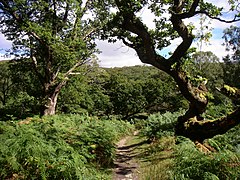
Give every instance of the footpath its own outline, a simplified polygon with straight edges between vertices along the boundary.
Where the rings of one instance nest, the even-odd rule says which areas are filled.
[[[129,136],[125,137],[118,142],[117,145],[116,158],[114,162],[114,167],[113,174],[114,172],[113,180],[138,180],[138,176],[139,170],[138,172],[139,165],[138,165],[136,157],[138,156],[138,153],[134,151],[137,146],[139,146],[139,143],[135,143],[131,140],[137,136],[138,132],[136,132],[138,131],[134,132],[133,136]]]

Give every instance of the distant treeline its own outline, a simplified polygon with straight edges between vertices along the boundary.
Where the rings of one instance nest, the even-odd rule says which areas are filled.
[[[177,86],[171,77],[165,73],[151,66],[137,66],[117,68],[102,68],[96,65],[84,76],[76,75],[70,79],[60,93],[57,106],[57,113],[74,113],[79,114],[86,113],[94,115],[103,116],[118,115],[122,118],[130,118],[136,115],[143,115],[158,112],[175,111],[181,108],[187,108],[188,104],[179,91]],[[20,62],[16,61],[0,61],[0,114],[1,120],[12,118],[22,118],[33,115],[41,114],[42,109],[42,100],[43,92],[35,73],[31,69],[31,64],[29,60],[25,59]],[[192,82],[197,83],[199,78],[206,78],[207,82],[207,86],[213,94],[209,94],[210,99],[214,104],[218,104],[227,100],[214,89],[224,83],[240,88],[238,75],[240,71],[237,71],[240,67],[238,63],[231,62],[226,60],[222,62],[206,60],[206,57],[216,58],[211,52],[202,52],[202,59],[201,64],[195,60],[201,56],[196,53],[192,59],[191,66],[187,66],[190,78]]]

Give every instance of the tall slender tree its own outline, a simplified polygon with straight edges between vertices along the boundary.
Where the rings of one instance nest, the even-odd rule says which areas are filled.
[[[44,115],[51,115],[55,114],[57,99],[60,91],[66,84],[71,75],[76,74],[83,74],[89,69],[91,58],[96,51],[93,35],[101,25],[100,21],[92,16],[92,1],[90,0],[83,1],[79,0],[69,0],[65,1],[61,0],[41,0],[37,1],[33,0],[0,0],[0,30],[7,38],[13,42],[13,47],[11,53],[15,55],[17,62],[21,62],[21,60],[31,60],[32,71],[34,71],[37,76],[37,81],[41,83],[43,112]]]

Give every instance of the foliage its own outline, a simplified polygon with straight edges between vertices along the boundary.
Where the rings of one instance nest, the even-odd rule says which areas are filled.
[[[161,114],[159,113],[150,115],[148,119],[145,121],[144,122],[142,132],[142,134],[148,138],[149,140],[153,140],[158,139],[163,136],[169,136],[174,135],[174,129],[177,122],[178,117],[184,113],[184,110],[179,110],[178,112],[170,113],[172,112],[167,112],[163,114]]]
[[[207,78],[208,82],[207,87],[213,91],[215,87],[222,85],[223,81],[222,82],[223,75],[223,71],[222,66],[217,56],[211,52],[207,51],[208,52],[196,52],[192,57],[196,67],[197,70],[198,68],[198,73],[195,72],[194,74],[197,75]]]
[[[87,112],[90,114],[95,115],[104,115],[106,112],[109,106],[111,106],[110,102],[110,98],[106,93],[106,91],[103,86],[106,84],[109,76],[107,72],[102,68],[97,67],[93,69],[92,70],[92,71],[85,76],[77,76],[72,78],[67,86],[63,88],[62,92],[60,94],[58,108],[57,106],[58,112],[67,113],[77,113],[79,114]]]
[[[132,67],[117,68],[107,69],[110,75],[110,77],[104,86],[106,93],[110,98],[111,106],[109,106],[109,113],[117,114],[121,114],[124,118],[131,118],[135,114],[143,112],[148,113],[162,112],[169,111],[174,111],[180,108],[186,108],[182,96],[178,94],[177,88],[172,79],[167,76],[164,72],[160,71],[160,72],[155,68],[151,66],[136,66]]]
[[[107,88],[107,93],[110,98],[111,104],[112,102],[112,107],[110,107],[111,114],[121,114],[125,117],[127,117],[133,113],[133,114],[137,112],[142,112],[144,109],[146,100],[144,96],[143,95],[143,90],[141,82],[129,80],[128,78],[120,75],[112,75],[109,82],[105,85],[106,90]]]
[[[177,88],[172,79],[170,78],[164,73],[150,66],[139,66],[119,68],[106,68],[92,67],[90,72],[84,76],[75,76],[70,79],[69,80],[65,87],[63,87],[59,95],[57,109],[57,113],[88,113],[92,115],[107,116],[114,114],[130,119],[136,114],[141,112],[146,113],[165,112],[166,110],[170,111],[174,111],[180,108],[186,108],[186,102],[177,90]],[[39,83],[30,68],[30,63],[29,59],[18,62],[13,62],[10,66],[10,79],[13,83],[13,89],[9,94],[7,99],[8,103],[2,108],[2,119],[9,115],[13,115],[14,117],[21,118],[34,114],[38,114],[42,109],[41,102],[43,93],[39,87]]]
[[[0,139],[2,143],[0,145],[0,164],[1,162],[0,175],[1,179],[16,177],[20,179],[96,179],[107,179],[109,175],[103,171],[96,170],[111,164],[114,156],[114,142],[122,135],[130,131],[132,127],[130,124],[115,120],[99,120],[95,117],[72,115],[66,116],[58,116],[44,117],[42,120],[36,117],[27,119],[22,121],[15,121],[1,122],[0,127]]]
[[[231,26],[231,27],[224,30],[224,35],[223,37],[225,41],[225,45],[227,50],[229,51],[229,55],[223,58],[224,62],[223,66],[224,74],[224,80],[225,84],[227,84],[231,86],[239,88],[240,87],[239,84],[240,84],[239,79],[239,75],[240,63],[239,59],[240,55],[240,48],[239,50],[240,45],[239,41],[240,37],[240,29],[239,27]]]
[[[217,150],[220,151],[228,150],[237,153],[239,156],[240,154],[240,125],[237,126],[230,130],[226,133],[222,135],[218,135],[214,137],[211,139],[207,140],[208,143]]]
[[[230,151],[226,150],[214,153],[206,154],[198,150],[193,142],[183,137],[178,137],[182,139],[177,140],[179,143],[176,148],[175,168],[174,171],[174,179],[184,180],[189,179],[197,179],[201,180],[214,179],[218,180],[233,179],[238,179],[240,170],[239,162],[240,158],[239,154],[234,153]]]
[[[219,117],[221,117],[225,116],[230,112],[232,111],[233,107],[232,103],[229,101],[225,101],[227,102],[216,105],[212,104],[214,103],[209,103],[209,105],[206,110],[206,112],[202,115],[207,119],[213,120]]]
[[[153,67],[149,66],[132,66],[134,67],[112,68],[98,68],[97,72],[92,71],[92,76],[79,77],[72,78],[70,84],[64,88],[60,96],[59,101],[58,112],[75,113],[87,112],[96,115],[119,115],[124,118],[131,119],[134,115],[142,112],[144,113],[165,112],[166,110],[173,111],[181,107],[186,108],[182,96],[180,96],[173,81],[164,73],[159,71]]]
[[[235,26],[230,26],[230,28],[226,28],[224,31],[224,35],[223,37],[225,41],[226,49],[229,51],[233,51],[232,56],[232,61],[239,61],[240,53],[240,44],[239,40],[240,36],[240,28]]]
[[[10,75],[9,64],[5,62],[0,62],[0,90],[1,88],[0,95],[0,108],[6,104],[11,93],[13,84],[10,77],[9,77]]]
[[[21,92],[21,91],[12,96],[8,99],[8,103],[2,108],[0,110],[1,116],[0,121],[6,120],[10,120],[8,118],[12,116],[14,119],[19,118],[20,118],[22,119],[30,116],[34,116],[35,114],[39,114],[39,108],[37,99],[32,96],[29,95],[25,92]]]
[[[1,95],[0,112],[1,116],[0,120],[8,120],[9,117],[20,118],[24,118],[28,116],[32,116],[34,114],[39,114],[40,108],[40,104],[39,99],[41,96],[41,89],[39,89],[39,82],[35,81],[34,73],[29,69],[29,61],[24,60],[19,63],[15,61],[4,61],[0,63],[1,65],[0,67],[2,70],[0,74],[1,81],[0,86],[0,97]],[[21,69],[22,71],[18,70]]]
[[[229,55],[223,58],[224,64],[222,64],[223,68],[224,78],[223,76],[224,83],[230,85],[230,86],[240,88],[239,83],[240,85],[239,77],[238,79],[239,75],[240,67],[240,62],[236,62],[232,61],[232,59]]]

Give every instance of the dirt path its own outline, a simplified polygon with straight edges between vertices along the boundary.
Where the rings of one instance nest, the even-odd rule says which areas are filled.
[[[137,155],[134,151],[135,147],[139,145],[139,143],[137,144],[128,144],[137,134],[137,132],[134,132],[134,136],[128,136],[120,140],[117,144],[117,146],[116,159],[114,163],[114,173],[113,180],[138,180],[138,165],[135,158]]]

